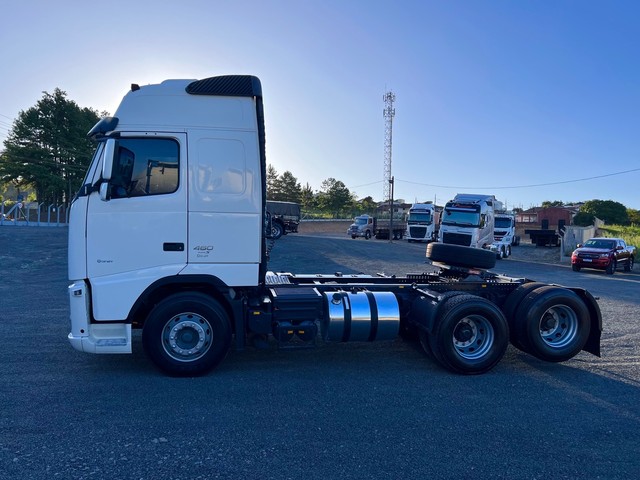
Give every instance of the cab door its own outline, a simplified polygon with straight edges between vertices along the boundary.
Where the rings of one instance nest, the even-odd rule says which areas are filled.
[[[87,274],[92,287],[94,316],[97,320],[126,318],[130,307],[147,286],[157,279],[177,274],[187,263],[187,235],[186,134],[180,133],[162,135],[141,133],[129,134],[123,133],[116,143],[112,172],[105,195],[92,194],[89,199],[87,222]]]

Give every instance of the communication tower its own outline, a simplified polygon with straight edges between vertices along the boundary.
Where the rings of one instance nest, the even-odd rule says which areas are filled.
[[[395,101],[395,95],[392,91],[388,91],[383,95],[384,105],[383,116],[385,119],[385,133],[384,156],[383,193],[383,200],[391,202],[392,201],[393,183],[393,178],[391,174],[392,148],[392,133],[393,119],[395,115],[394,103]]]

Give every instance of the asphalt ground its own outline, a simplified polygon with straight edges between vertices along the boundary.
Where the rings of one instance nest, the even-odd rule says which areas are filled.
[[[66,267],[66,228],[0,227],[0,326],[3,347],[0,351],[0,479],[448,479],[640,479],[640,273],[572,272],[567,265],[531,263],[513,258],[498,262],[496,272],[548,282],[585,287],[599,298],[604,324],[601,359],[584,352],[562,364],[548,364],[510,347],[501,363],[488,374],[470,377],[452,374],[427,359],[416,344],[399,340],[377,343],[328,344],[312,350],[234,350],[212,374],[197,378],[172,378],[161,375],[145,357],[137,336],[133,355],[94,356],[73,350],[66,338],[69,330]],[[271,270],[301,273],[372,273],[402,274],[431,268],[424,263],[425,245],[324,236],[288,235],[275,242],[270,263]]]

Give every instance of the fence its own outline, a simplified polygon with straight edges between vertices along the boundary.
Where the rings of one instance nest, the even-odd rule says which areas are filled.
[[[4,202],[0,204],[0,226],[67,226],[69,218],[69,210],[67,206],[63,204],[59,205],[31,202],[27,203],[16,203],[7,209]]]

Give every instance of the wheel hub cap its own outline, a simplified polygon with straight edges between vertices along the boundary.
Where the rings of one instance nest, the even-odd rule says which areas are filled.
[[[174,316],[167,324],[163,332],[163,346],[166,352],[173,358],[180,361],[192,361],[201,357],[210,349],[212,337],[211,327],[207,320],[203,317],[199,315],[191,313],[185,313]]]

